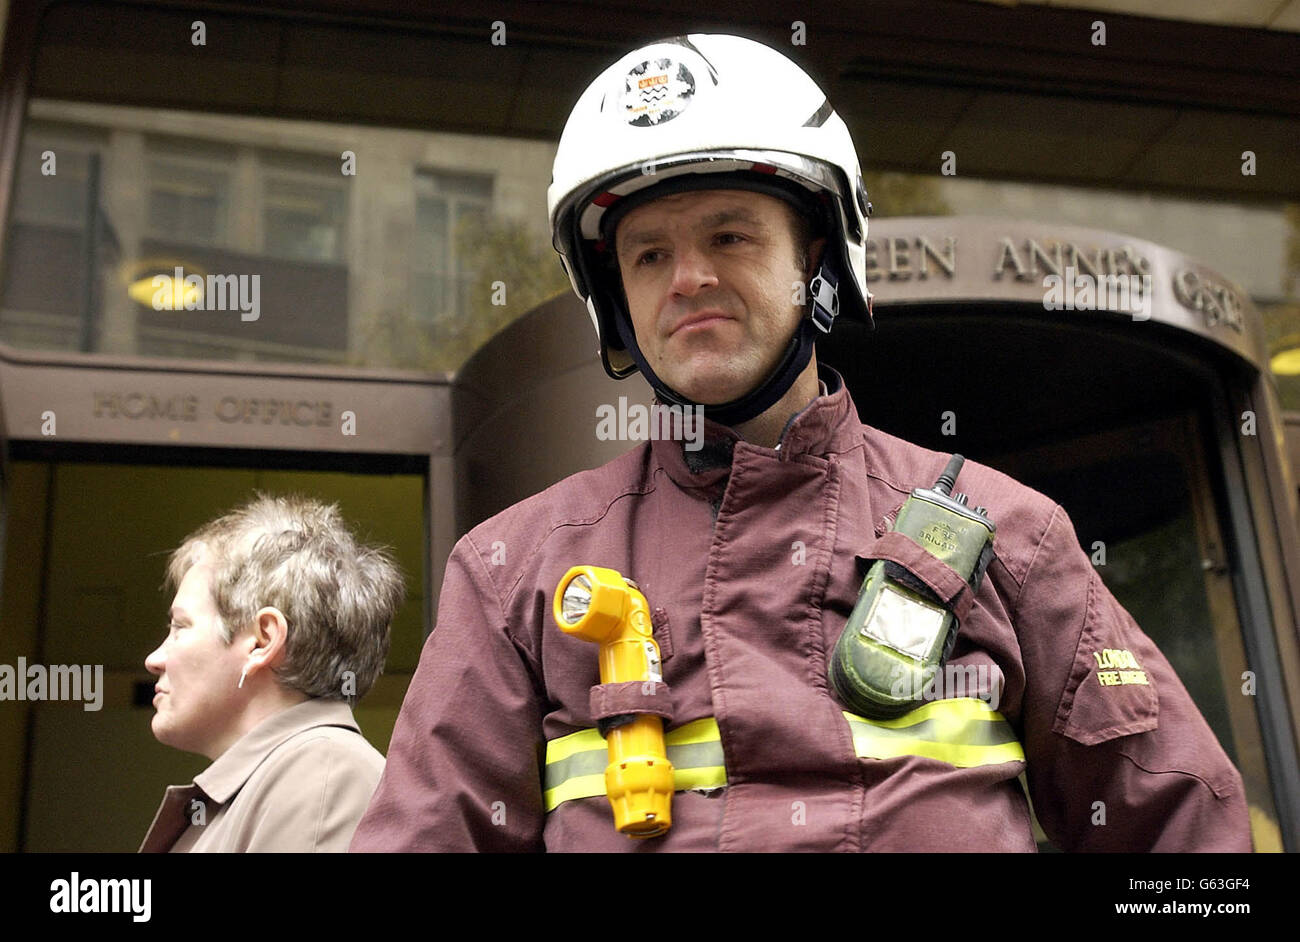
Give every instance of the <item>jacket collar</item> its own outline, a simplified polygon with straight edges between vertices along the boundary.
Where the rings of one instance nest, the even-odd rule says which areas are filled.
[[[265,758],[282,743],[299,733],[319,726],[338,726],[360,732],[348,704],[339,700],[310,699],[268,717],[238,740],[193,780],[213,802],[224,804],[236,794]]]
[[[685,446],[694,442],[669,439],[653,439],[650,444],[655,459],[678,485],[688,489],[701,488],[710,489],[729,475],[735,448],[741,447],[770,455],[778,460],[789,460],[804,456],[822,457],[847,451],[862,444],[862,429],[856,409],[840,374],[829,366],[818,364],[818,374],[825,391],[789,420],[775,449],[771,449],[745,442],[734,428],[705,419],[701,448],[687,453]]]

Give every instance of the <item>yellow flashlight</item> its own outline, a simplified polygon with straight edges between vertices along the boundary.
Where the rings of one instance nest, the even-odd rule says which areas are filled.
[[[573,567],[560,580],[553,603],[555,621],[566,634],[598,644],[600,683],[662,681],[659,649],[653,637],[648,604],[634,582],[612,569],[590,566]],[[630,837],[643,838],[664,834],[671,826],[671,802],[674,783],[673,768],[667,757],[661,717],[651,714],[635,714],[631,721],[609,729],[606,738],[610,762],[605,771],[606,792],[613,810],[616,829]]]

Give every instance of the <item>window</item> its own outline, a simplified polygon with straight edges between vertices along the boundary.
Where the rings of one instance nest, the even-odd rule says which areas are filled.
[[[150,5],[73,0],[49,5],[40,24],[22,131],[22,155],[0,269],[0,341],[19,347],[165,357],[327,363],[437,371],[456,370],[494,330],[554,294],[563,276],[547,236],[545,197],[554,150],[555,117],[549,108],[508,106],[521,79],[500,57],[482,57],[481,38],[467,30],[399,29],[249,9],[208,20],[208,47],[189,45],[191,15]],[[258,279],[258,316],[247,320],[231,310],[154,309],[151,280],[178,267],[188,274]],[[86,232],[91,153],[99,153],[97,232]],[[46,149],[58,152],[59,176],[41,177],[39,157]],[[553,70],[521,49],[517,54],[555,89]],[[184,45],[160,56],[158,37],[185,37]],[[480,258],[501,259],[479,289]],[[492,296],[493,280],[509,286],[509,298]],[[467,124],[466,95],[477,103]]]
[[[87,212],[88,184],[91,158],[100,150],[93,135],[78,132],[76,127],[52,128],[39,140],[29,137],[22,148],[18,166],[18,177],[15,188],[14,220],[22,223],[77,228],[84,226]]]
[[[476,288],[478,274],[463,256],[467,240],[485,225],[490,215],[493,182],[491,177],[447,172],[427,172],[416,175],[416,233],[412,285],[412,307],[418,318],[438,326],[447,326],[469,313],[471,292]]]
[[[0,274],[0,341],[20,346],[70,350],[94,348],[95,338],[94,315],[102,295],[101,279],[120,259],[117,230],[105,204],[103,188],[107,136],[79,123],[56,123],[32,120],[30,130],[20,149],[15,184],[13,210],[6,238],[4,269]],[[92,190],[100,197],[93,209],[90,202]],[[94,226],[94,239],[86,239],[87,226]]]
[[[228,241],[228,220],[231,195],[231,171],[228,163],[224,166],[216,160],[168,155],[157,155],[150,158],[148,164],[148,204],[147,215],[149,234],[156,238],[207,246],[225,245]]]
[[[262,179],[262,226],[264,255],[302,261],[337,262],[342,261],[349,177],[343,176],[339,159],[275,152],[263,152],[258,156]]]

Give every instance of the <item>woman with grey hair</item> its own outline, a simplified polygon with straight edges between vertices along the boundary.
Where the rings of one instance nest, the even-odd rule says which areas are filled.
[[[157,679],[152,730],[158,741],[214,760],[190,785],[170,787],[140,850],[144,852],[345,851],[383,771],[384,759],[360,734],[349,705],[368,691],[385,664],[393,615],[404,596],[403,579],[385,551],[358,543],[335,507],[300,497],[261,496],[193,532],[171,556],[167,577],[175,592],[166,639],[144,662]]]

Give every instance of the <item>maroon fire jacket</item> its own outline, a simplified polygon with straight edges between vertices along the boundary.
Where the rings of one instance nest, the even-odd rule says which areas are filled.
[[[1250,851],[1251,843],[1243,783],[1165,658],[1102,584],[1061,506],[992,469],[968,460],[958,483],[996,524],[996,554],[958,638],[950,663],[969,671],[1023,746],[1024,758],[965,766],[913,753],[881,758],[859,755],[849,723],[827,684],[827,660],[856,600],[868,553],[914,487],[931,487],[948,458],[862,425],[843,382],[827,370],[831,394],[820,396],[788,425],[776,450],[744,442],[732,429],[708,423],[705,448],[691,453],[678,441],[651,441],[600,468],[578,474],[486,521],[459,541],[448,562],[437,619],[397,721],[382,780],[351,844],[354,851],[441,850],[1034,851],[1022,771],[1046,834],[1063,850]],[[709,716],[717,720],[727,787],[675,793],[670,834],[636,843],[617,833],[604,795],[567,800],[546,812],[542,795],[548,741],[594,726],[601,699],[595,645],[561,634],[550,611],[557,583],[571,565],[613,567],[639,584],[652,609],[672,713],[669,730]]]

